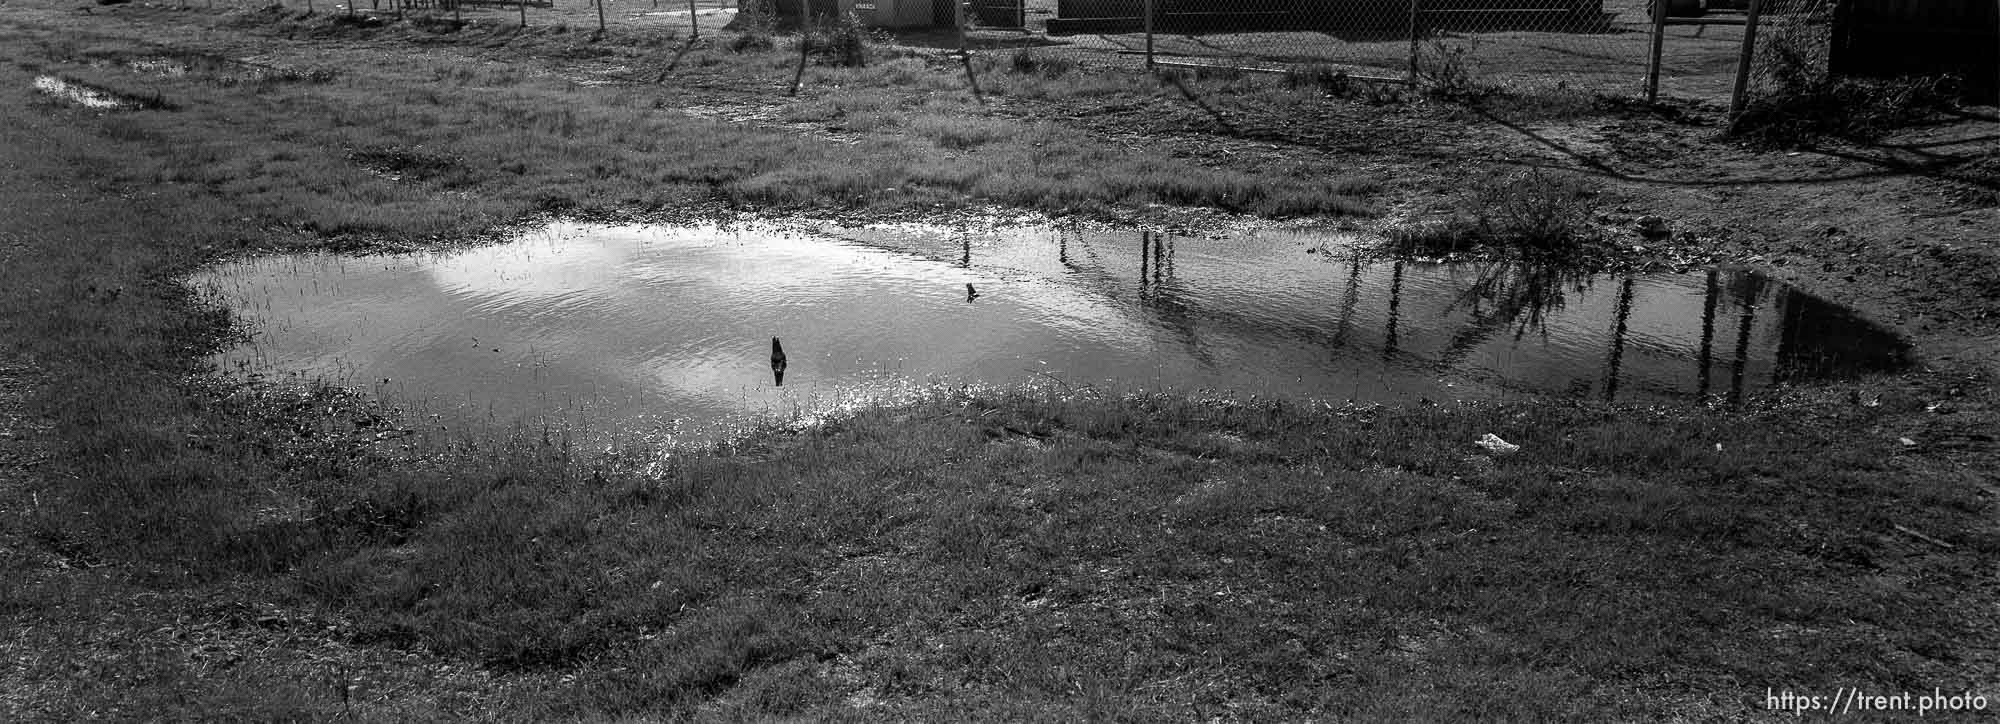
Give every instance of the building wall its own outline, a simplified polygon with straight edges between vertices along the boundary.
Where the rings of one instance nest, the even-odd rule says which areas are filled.
[[[1402,28],[1408,24],[1409,0],[1154,0],[1154,27],[1167,32],[1224,32],[1240,30],[1350,30],[1374,28]],[[1469,13],[1435,13],[1427,17],[1427,25],[1453,26],[1474,18],[1508,19],[1510,10],[1545,27],[1574,27],[1585,30],[1603,17],[1603,0],[1418,0],[1422,9],[1434,11],[1478,11]],[[1135,21],[1142,16],[1143,0],[1058,0],[1057,16],[1050,31],[1061,33],[1066,25],[1078,32],[1123,32],[1136,29]]]
[[[1842,0],[1836,15],[1830,66],[1835,74],[1888,78],[1906,75],[1958,74],[1964,79],[1968,100],[1977,103],[2000,103],[2000,0]]]

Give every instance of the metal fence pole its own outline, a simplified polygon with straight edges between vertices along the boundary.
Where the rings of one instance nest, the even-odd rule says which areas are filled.
[[[1422,34],[1420,30],[1420,13],[1419,0],[1410,0],[1408,23],[1409,42],[1408,55],[1408,82],[1413,89],[1419,81],[1419,67],[1418,63],[1420,38]]]
[[[1747,17],[1728,119],[1729,125],[1733,127],[1746,102],[1747,83],[1754,58],[1759,21],[1764,0],[1751,0]]]
[[[600,37],[605,34],[606,25],[605,20],[605,5],[608,0],[596,0],[598,21],[598,33]]]
[[[1648,68],[1646,97],[1648,103],[1657,103],[1666,21],[1668,0],[1652,0],[1652,38]]]
[[[799,42],[800,48],[799,61],[792,86],[788,95],[796,95],[802,84],[803,73],[809,56],[810,42],[811,36],[809,27],[810,23],[809,15],[808,0],[799,0],[799,27],[800,37]]]
[[[953,0],[954,14],[954,21],[959,48],[959,53],[967,76],[970,89],[975,99],[979,104],[984,105],[983,95],[979,87],[967,43],[966,29],[965,6],[964,0]]]
[[[1142,7],[1143,25],[1145,40],[1145,59],[1146,67],[1149,71],[1154,69],[1155,56],[1154,49],[1154,30],[1155,0],[1142,0]]]

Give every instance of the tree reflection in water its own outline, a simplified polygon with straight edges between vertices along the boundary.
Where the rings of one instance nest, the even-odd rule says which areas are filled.
[[[1589,290],[1592,280],[1591,274],[1551,265],[1509,260],[1471,264],[1473,280],[1448,307],[1447,312],[1463,309],[1471,315],[1471,324],[1454,333],[1440,362],[1455,365],[1475,348],[1499,334],[1510,331],[1517,340],[1532,330],[1546,337],[1546,321],[1550,313],[1563,308],[1568,294],[1583,294]]]

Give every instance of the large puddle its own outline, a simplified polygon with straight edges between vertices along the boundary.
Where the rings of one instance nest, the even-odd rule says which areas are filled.
[[[1355,262],[1340,251],[1345,240],[1274,231],[1220,239],[1030,228],[972,233],[911,226],[798,232],[763,226],[663,228],[608,227],[563,223],[496,246],[444,253],[382,256],[304,255],[247,260],[204,271],[193,283],[216,293],[255,332],[251,342],[218,357],[223,366],[269,375],[323,377],[429,410],[511,421],[563,419],[602,429],[658,429],[896,399],[928,385],[1043,383],[1071,387],[1210,389],[1235,394],[1397,403],[1546,393],[1624,400],[1730,398],[1779,382],[1835,378],[1907,366],[1908,346],[1843,308],[1760,276],[1725,272],[1577,278],[1499,266]],[[780,386],[771,364],[771,338],[780,337],[787,361]]]

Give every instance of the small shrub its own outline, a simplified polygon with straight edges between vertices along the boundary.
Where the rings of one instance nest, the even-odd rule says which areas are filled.
[[[1475,207],[1479,210],[1478,225],[1481,235],[1491,242],[1516,249],[1530,256],[1549,258],[1573,256],[1594,235],[1588,225],[1592,210],[1591,199],[1594,193],[1577,177],[1532,169],[1526,173],[1494,174],[1482,180],[1474,192]]]
[[[1498,86],[1483,79],[1477,67],[1476,55],[1478,43],[1476,38],[1464,44],[1448,44],[1438,38],[1428,38],[1421,44],[1417,60],[1418,81],[1428,95],[1446,101],[1464,103],[1476,102],[1492,95],[1499,90]]]
[[[727,47],[733,52],[741,53],[748,52],[763,52],[771,50],[776,46],[769,34],[745,31],[731,40]]]
[[[776,26],[776,18],[774,10],[768,2],[751,1],[743,2],[733,25],[739,30],[739,34],[731,40],[728,47],[733,52],[769,51],[776,46],[771,36]]]
[[[1576,177],[1533,169],[1523,172],[1490,174],[1479,180],[1465,196],[1459,212],[1444,220],[1419,223],[1391,230],[1386,239],[1387,250],[1401,257],[1444,256],[1485,248],[1505,256],[1540,262],[1580,262],[1597,250],[1602,238],[1590,224],[1594,192]]]
[[[1957,106],[1960,82],[1953,76],[1906,77],[1888,80],[1828,76],[1782,87],[1749,101],[1731,124],[1731,134],[1768,145],[1793,146],[1808,144],[1816,138],[1830,136],[1864,141],[1878,138],[1897,128],[1920,121],[1940,110]]]
[[[1361,101],[1374,105],[1387,105],[1405,100],[1405,88],[1393,83],[1355,80],[1344,71],[1325,65],[1306,65],[1289,68],[1284,77],[1284,85],[1291,90],[1304,90],[1313,89],[1333,97]]]
[[[1819,40],[1809,31],[1786,25],[1774,29],[1762,50],[1758,67],[1770,81],[1771,90],[1751,99],[1731,123],[1730,133],[1757,142],[1781,146],[1802,146],[1823,135],[1868,141],[1957,104],[1960,80],[1952,76],[1908,77],[1886,80],[1834,77],[1819,59]]]
[[[840,17],[838,21],[813,32],[812,49],[816,64],[843,67],[865,67],[871,45],[879,41],[855,14],[850,12]]]
[[[1079,66],[1074,59],[1062,55],[1034,52],[1027,49],[1019,49],[1012,55],[1010,68],[1013,73],[1020,75],[1037,75],[1049,79],[1060,78],[1074,71]]]
[[[1354,83],[1347,73],[1326,65],[1313,64],[1287,68],[1284,78],[1286,87],[1295,90],[1314,88],[1335,96],[1345,96],[1350,92]]]

